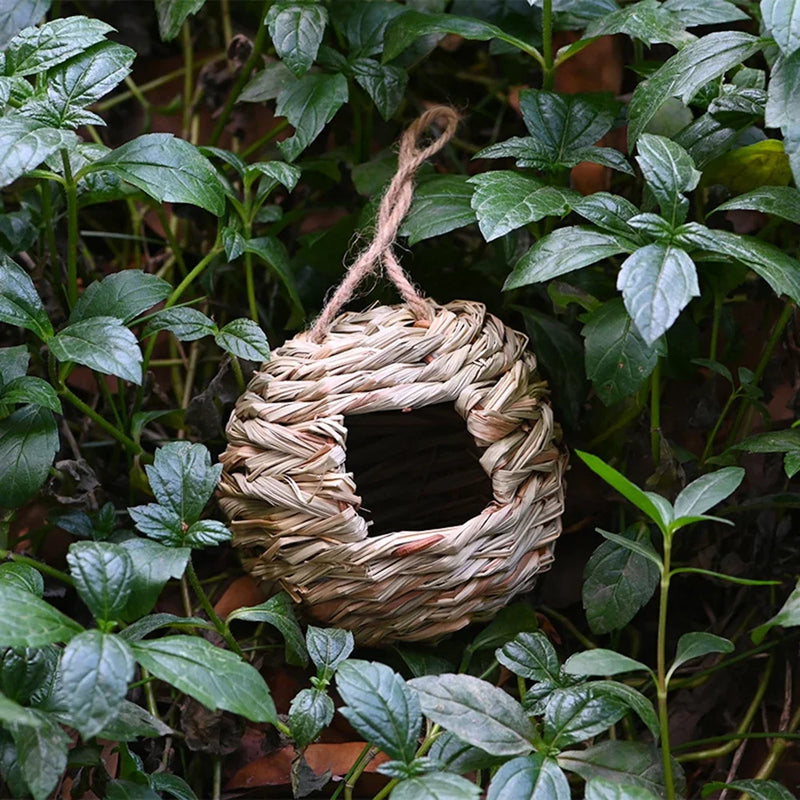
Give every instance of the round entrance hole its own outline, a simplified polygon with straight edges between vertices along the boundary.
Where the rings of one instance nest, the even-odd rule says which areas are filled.
[[[492,499],[491,481],[479,464],[482,451],[468,432],[464,421],[450,404],[437,404],[407,411],[391,411],[346,416],[344,422],[348,431],[346,469],[353,473],[357,492],[362,498],[360,513],[370,524],[369,536],[397,531],[419,531],[459,525],[482,512]]]

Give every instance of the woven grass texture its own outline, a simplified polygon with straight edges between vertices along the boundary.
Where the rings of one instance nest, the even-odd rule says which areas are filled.
[[[440,306],[429,300],[432,320],[421,322],[405,304],[339,315],[320,344],[303,332],[279,348],[253,379],[235,407],[227,428],[229,445],[222,457],[221,505],[232,521],[235,545],[241,549],[247,569],[272,592],[284,588],[313,621],[348,628],[362,644],[437,639],[474,621],[491,617],[516,594],[530,590],[538,573],[550,566],[563,508],[565,455],[560,448],[545,383],[538,375],[525,336],[503,325],[478,302],[458,301]]]

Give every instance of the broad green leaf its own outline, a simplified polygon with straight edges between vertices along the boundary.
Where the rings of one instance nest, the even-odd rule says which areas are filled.
[[[463,777],[447,772],[430,772],[423,776],[402,780],[396,785],[391,794],[391,800],[478,800],[482,795],[480,787]]]
[[[692,0],[665,0],[661,6],[667,10],[677,15],[685,27],[691,27],[701,25],[713,25],[749,19],[748,15],[731,2],[727,0],[703,0],[701,5]]]
[[[43,72],[81,53],[93,45],[104,40],[106,34],[114,30],[111,26],[97,19],[91,19],[84,16],[72,16],[51,21],[39,27],[27,27],[11,39],[6,50],[5,74],[23,76]]]
[[[429,752],[429,756],[450,772],[461,774],[490,768],[496,765],[501,757],[494,756],[465,742],[450,732],[443,732],[434,742]]]
[[[561,689],[557,689],[549,695],[545,701],[543,736],[549,746],[561,749],[567,745],[591,738],[601,733],[621,719],[627,712],[627,706],[617,699],[603,694],[595,693],[589,684]]]
[[[88,318],[100,316],[115,317],[126,324],[156,304],[167,298],[172,290],[168,282],[154,275],[145,273],[136,269],[129,269],[108,275],[103,280],[92,282],[78,299],[70,316],[70,322],[74,323]]]
[[[105,800],[160,800],[160,795],[155,792],[150,786],[144,783],[132,780],[115,779],[108,782],[105,789]],[[137,776],[142,773],[136,772]]]
[[[155,0],[155,5],[158,21],[159,31],[162,41],[170,41],[176,37],[187,18],[198,11],[204,4],[206,0]]]
[[[579,676],[608,676],[643,670],[650,671],[645,664],[615,651],[601,648],[597,648],[574,654],[568,658],[564,665],[564,670],[569,674]]]
[[[665,137],[644,133],[639,139],[637,146],[638,154],[636,158],[644,178],[660,207],[663,215],[673,227],[686,219],[686,202],[682,194],[696,187],[701,175],[695,168],[692,160],[688,153],[679,145]]]
[[[576,449],[577,454],[587,466],[621,494],[665,531],[669,520],[665,520],[659,510],[648,496],[619,472],[596,456]]]
[[[631,150],[654,114],[669,97],[678,97],[687,104],[702,87],[728,70],[739,65],[764,46],[764,41],[744,32],[734,31],[724,31],[709,34],[685,46],[660,67],[647,81],[640,84],[635,90],[628,111],[629,122],[628,137]]]
[[[133,677],[135,665],[133,654],[128,644],[120,637],[93,629],[75,636],[66,646],[61,663],[64,683],[71,689],[67,694],[68,710],[71,722],[85,740],[97,735],[115,719],[127,691],[128,683]]]
[[[221,348],[235,356],[252,361],[261,362],[268,360],[270,356],[269,344],[263,330],[252,320],[245,318],[239,318],[228,323],[215,334],[215,341]]]
[[[280,182],[288,191],[292,191],[296,185],[301,175],[301,169],[294,165],[279,161],[270,161],[268,162],[258,162],[248,165],[244,171],[245,177],[251,180],[260,174],[271,180],[263,182],[259,188],[259,194],[263,195],[270,191]]]
[[[278,61],[267,65],[254,75],[252,79],[248,82],[239,96],[238,101],[243,102],[263,102],[277,98],[284,89],[296,82],[295,78],[283,62]]]
[[[796,586],[776,615],[752,631],[751,638],[755,644],[759,644],[764,638],[771,628],[776,626],[793,627],[800,625],[800,580]]]
[[[649,539],[641,541],[632,540],[620,535],[609,532],[599,528],[595,530],[608,540],[617,544],[624,548],[629,550],[642,556],[656,565],[660,572],[663,570],[663,563],[661,558],[652,547]],[[663,523],[665,527],[664,530],[666,532],[669,521]],[[645,495],[653,495],[649,491]]]
[[[9,698],[0,693],[0,722],[5,727],[9,727],[12,725],[25,725],[33,727],[37,727],[41,725],[40,719],[35,713]]]
[[[46,479],[59,446],[59,442],[56,422],[50,410],[34,405],[28,405],[19,409],[0,421],[0,505],[9,508],[19,507],[35,495]]]
[[[582,198],[572,204],[572,209],[587,220],[612,233],[628,238],[636,238],[636,232],[627,224],[629,219],[639,214],[639,210],[625,198],[605,192],[598,192]]]
[[[30,356],[25,345],[10,347],[4,347],[0,348],[0,387],[7,384],[16,379],[26,375],[30,359]],[[6,279],[3,270],[2,263],[0,263],[0,280]]]
[[[628,220],[628,225],[649,239],[669,243],[673,237],[674,224],[658,214],[649,212],[636,215]],[[675,196],[676,214],[680,217],[688,207],[688,201],[684,198]],[[672,213],[669,208],[667,213]]]
[[[151,503],[143,506],[128,507],[128,512],[136,527],[142,534],[165,545],[173,547],[181,547],[185,542],[185,524],[178,513],[171,509],[156,503]]]
[[[653,243],[637,250],[623,262],[617,280],[617,287],[622,293],[625,306],[645,342],[650,346],[671,327],[680,312],[692,298],[700,295],[696,269],[693,261],[683,249],[663,243]]]
[[[173,730],[140,706],[124,699],[119,706],[117,716],[104,730],[100,735],[101,738],[117,742],[132,741],[142,737],[155,737],[172,734]]]
[[[34,711],[40,724],[35,726],[25,725],[12,727],[11,731],[17,753],[17,762],[34,800],[46,800],[62,778],[67,765],[67,755],[70,739],[50,715],[39,711]]]
[[[363,58],[355,61],[350,65],[356,81],[369,95],[384,120],[391,119],[403,99],[408,80],[408,72],[401,67],[381,64],[376,60],[368,58]]]
[[[73,362],[85,365],[99,372],[119,377],[138,385],[142,383],[142,355],[135,337],[131,331],[122,324],[118,318],[109,316],[94,316],[70,324],[49,340],[48,345],[54,357],[62,362]]]
[[[349,46],[350,57],[361,58],[368,57],[379,53],[383,50],[385,29],[389,22],[405,10],[402,6],[392,3],[366,3],[361,0],[340,0],[331,7],[331,21],[338,32],[345,37]]]
[[[422,710],[426,716],[463,740],[493,755],[523,755],[532,751],[531,739],[533,735],[533,729],[521,706],[505,692],[489,683],[469,675],[444,674],[413,679],[408,683],[419,695]]]
[[[277,115],[286,117],[295,130],[294,136],[279,143],[279,150],[288,161],[294,161],[306,147],[314,141],[327,123],[331,121],[339,109],[348,99],[347,78],[342,74],[320,74],[308,73],[281,91],[277,98],[276,111]]]
[[[52,645],[44,647],[0,648],[0,692],[9,700],[16,704],[28,705],[45,695],[50,687],[58,663],[59,649]],[[18,720],[23,724],[39,725],[38,720],[32,715],[28,715],[27,720]]]
[[[153,790],[160,793],[160,797],[166,795],[170,796],[176,800],[198,800],[198,799],[191,787],[185,780],[176,775],[165,772],[157,772],[149,775],[150,785]]]
[[[789,56],[800,48],[800,2],[796,0],[761,0],[760,7],[763,23],[766,29],[773,37],[784,55]]]
[[[166,133],[154,133],[142,135],[126,143],[84,168],[82,172],[109,170],[127,182],[135,186],[160,202],[175,202],[192,204],[201,207],[218,216],[224,212],[225,198],[223,187],[213,166],[193,145]]]
[[[41,598],[44,592],[44,581],[40,572],[33,567],[27,564],[7,561],[0,564],[0,582],[5,582],[27,591]],[[6,689],[2,689],[6,694],[10,694]]]
[[[745,470],[738,467],[728,467],[696,479],[682,490],[674,502],[674,508],[675,518],[701,515],[728,497],[738,488],[745,476]]]
[[[330,724],[335,711],[334,704],[330,697],[323,691],[316,689],[302,689],[293,699],[289,709],[288,722],[293,740],[299,748],[305,748],[316,739],[323,728]]]
[[[631,710],[635,712],[646,726],[656,741],[658,740],[660,733],[659,719],[650,700],[646,698],[643,694],[627,684],[610,680],[593,681],[589,684],[594,692],[600,694],[616,698],[622,702]]]
[[[540,753],[533,754],[512,759],[500,767],[493,777],[487,791],[486,800],[505,800],[510,797],[516,800],[570,800],[571,794],[566,776],[555,760]]]
[[[729,789],[741,793],[754,800],[792,800],[795,796],[787,787],[774,780],[752,779],[743,779],[727,783],[721,782],[714,782],[704,785],[702,792],[702,797],[706,797],[713,792],[725,789]]]
[[[765,453],[781,452],[785,453],[800,449],[800,429],[795,428],[778,431],[774,431],[757,434],[747,437],[730,448],[736,450],[744,450],[748,452]]]
[[[498,662],[517,675],[533,681],[558,681],[560,672],[560,662],[553,646],[542,632],[531,633],[523,632],[495,652],[495,656]]]
[[[166,628],[175,628],[180,631],[184,628],[204,628],[210,630],[216,630],[213,624],[208,621],[198,617],[187,617],[164,612],[145,615],[132,624],[124,628],[118,635],[125,640],[129,642],[141,640],[154,631]],[[168,548],[163,548],[169,552],[173,551]]]
[[[705,166],[701,183],[702,188],[717,184],[726,187],[729,192],[736,195],[767,185],[786,186],[792,179],[792,174],[789,157],[785,151],[783,142],[776,139],[765,139],[744,147],[740,147],[722,154]]]
[[[314,61],[323,38],[328,18],[328,13],[325,7],[313,2],[292,2],[292,0],[278,0],[267,12],[266,23],[277,54],[295,76],[300,77],[306,73]]]
[[[417,694],[409,688],[401,676],[384,664],[359,660],[346,660],[339,665],[336,674],[336,687],[346,705],[338,710],[346,718],[359,734],[393,758],[408,764],[413,760],[418,746],[418,737],[422,721],[422,714]]]
[[[216,333],[218,328],[209,317],[196,309],[186,306],[159,310],[147,322],[142,337],[145,338],[159,331],[164,330],[170,331],[181,341],[193,341]]]
[[[234,654],[217,647],[198,637],[180,636],[167,636],[156,640],[130,643],[137,661],[153,675],[194,698],[211,710],[220,708],[242,716],[254,722],[277,722],[277,715],[267,685],[257,670]]]
[[[408,244],[412,245],[422,240],[443,234],[475,222],[477,217],[471,206],[471,201],[474,191],[467,176],[457,175],[437,175],[423,180],[416,189],[410,210],[400,228],[400,234],[408,237]]]
[[[306,667],[309,655],[301,629],[295,617],[291,600],[288,595],[282,592],[257,605],[234,610],[226,618],[227,625],[236,620],[266,623],[277,629],[283,636],[286,643],[286,662],[292,665]],[[318,635],[311,631],[320,631],[310,626],[309,631],[310,641],[314,640],[318,661],[314,662],[317,667],[327,667],[332,670],[338,662],[330,663],[334,659],[333,650],[336,646],[325,633]],[[339,632],[333,635],[337,642],[346,639],[346,631],[331,630]],[[349,651],[341,655],[344,650],[339,650],[341,660],[347,657],[352,649],[352,638]]]
[[[354,641],[353,634],[349,631],[336,628],[320,628],[309,625],[306,632],[306,644],[309,656],[318,670],[332,674],[344,660],[348,658],[354,648]]]
[[[29,275],[15,261],[5,254],[0,254],[0,321],[32,330],[40,339],[47,341],[53,334],[53,329],[43,304]],[[2,380],[6,381],[18,375],[4,372]]]
[[[616,298],[601,305],[587,316],[582,333],[585,343],[585,363],[587,377],[592,380],[596,392],[605,405],[611,405],[638,391],[654,369],[658,361],[659,349],[657,345],[648,345],[637,331],[621,300]]]
[[[659,43],[668,43],[678,48],[695,38],[684,30],[687,24],[679,15],[671,13],[663,4],[654,0],[641,0],[593,21],[587,28],[584,35],[588,37],[595,37],[623,33],[648,45]]]
[[[231,531],[225,523],[217,520],[201,520],[192,524],[186,532],[184,541],[187,546],[194,548],[199,548],[212,546],[216,546],[224,542],[231,540],[232,535]]]
[[[800,111],[798,107],[797,98],[800,91],[800,49],[788,56],[779,58],[772,70],[770,77],[768,97],[765,113],[766,126],[772,128],[779,127],[783,135],[783,148],[788,157],[796,184],[800,178]]]
[[[0,607],[6,611],[0,618],[0,647],[40,647],[55,642],[67,642],[74,636],[83,630],[79,624],[63,614],[48,603],[27,591],[0,580]]]
[[[282,284],[291,303],[297,320],[301,323],[304,316],[304,311],[293,272],[291,268],[289,255],[285,246],[280,240],[273,236],[264,236],[250,239],[245,243],[245,249],[260,258],[271,270]]]
[[[667,674],[668,679],[680,666],[689,661],[713,653],[731,653],[734,649],[733,643],[728,639],[705,632],[691,632],[682,635],[678,641],[675,658]]]
[[[43,379],[33,376],[23,375],[8,382],[0,391],[0,404],[10,405],[23,404],[30,404],[48,409],[56,413],[62,413],[61,404],[52,386]]]
[[[645,788],[631,784],[620,783],[604,778],[594,778],[586,783],[585,800],[659,800],[657,796]]]
[[[588,624],[593,633],[600,634],[623,628],[652,597],[660,578],[659,570],[651,560],[612,541],[604,541],[593,553],[585,566],[582,598]],[[647,537],[646,528],[641,534]]]
[[[10,40],[23,29],[37,24],[49,9],[51,4],[51,0],[15,0],[4,8],[4,14],[0,19],[0,49],[6,49]]]
[[[572,203],[581,197],[574,191],[545,185],[537,179],[509,171],[484,172],[467,180],[476,187],[471,200],[471,205],[476,214],[481,232],[487,241],[491,241],[531,222],[537,221],[546,216],[564,215],[569,211]]]
[[[759,211],[776,216],[794,223],[800,225],[800,192],[795,187],[781,186],[763,186],[724,202],[715,209],[714,212],[743,209]]]
[[[606,233],[582,226],[571,226],[558,229],[536,242],[533,246],[516,264],[503,289],[507,290],[550,279],[573,271],[610,257],[635,250],[637,245],[630,239],[616,234]]]
[[[109,542],[75,542],[70,547],[67,556],[71,576],[81,598],[98,622],[108,622],[118,620],[130,596],[135,568],[134,563],[128,551],[120,545]]]

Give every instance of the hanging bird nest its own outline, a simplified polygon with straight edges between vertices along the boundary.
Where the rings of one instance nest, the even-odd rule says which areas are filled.
[[[375,240],[355,264],[313,328],[282,345],[254,377],[235,408],[227,428],[229,445],[222,457],[221,504],[230,521],[247,570],[271,591],[284,589],[314,621],[350,629],[361,643],[437,639],[474,621],[490,618],[516,594],[532,589],[536,576],[551,564],[564,501],[563,474],[566,462],[543,380],[537,375],[535,355],[526,350],[527,337],[505,326],[478,302],[458,301],[440,305],[417,294],[394,259],[390,246],[410,201],[415,168],[451,136],[457,119],[451,110],[432,109],[404,137],[398,173],[383,199]],[[380,259],[407,302],[335,316],[356,286]],[[423,150],[416,150],[416,139],[432,120],[445,114],[446,133]]]

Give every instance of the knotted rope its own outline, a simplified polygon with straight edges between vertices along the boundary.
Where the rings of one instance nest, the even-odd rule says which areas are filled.
[[[380,203],[374,237],[349,268],[344,278],[321,312],[310,332],[311,340],[318,343],[323,340],[334,318],[362,281],[383,264],[387,274],[397,288],[401,296],[419,319],[430,319],[429,306],[411,283],[395,256],[393,247],[399,228],[409,209],[413,196],[415,174],[425,160],[443,148],[455,133],[459,118],[455,110],[447,106],[435,106],[422,114],[403,134],[400,146],[397,170]],[[444,125],[440,135],[424,148],[417,148],[418,140],[428,126],[438,120]]]

